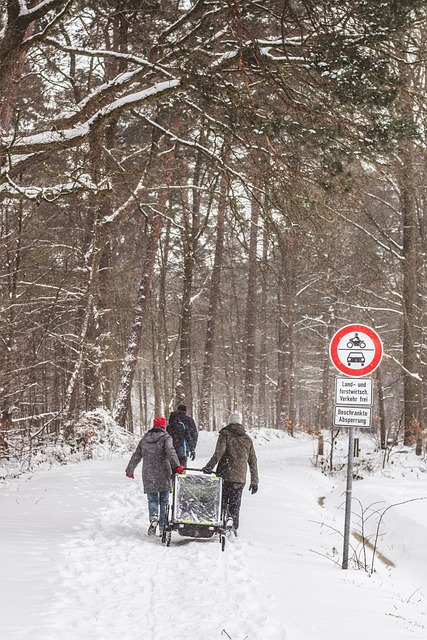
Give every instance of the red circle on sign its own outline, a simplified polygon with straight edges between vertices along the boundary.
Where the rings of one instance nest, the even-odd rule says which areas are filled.
[[[382,342],[377,333],[372,329],[364,325],[358,324],[346,325],[336,332],[331,341],[329,350],[331,361],[338,370],[345,375],[353,377],[358,377],[367,375],[373,372],[381,362],[383,354],[383,347]],[[358,347],[348,346],[354,339],[351,334],[359,334],[363,334],[372,341],[373,347],[369,350],[374,352],[371,360],[364,366],[362,365],[358,370],[348,366],[350,357],[353,353],[354,356],[360,355],[359,362],[364,358],[363,347],[359,347],[359,351],[353,351]],[[339,347],[344,338],[346,347]],[[357,357],[353,359],[357,362]],[[345,357],[348,351],[347,358]]]

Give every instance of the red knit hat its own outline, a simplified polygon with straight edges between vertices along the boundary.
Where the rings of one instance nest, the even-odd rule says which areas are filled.
[[[155,418],[154,419],[153,426],[156,427],[161,427],[165,429],[166,429],[166,419],[163,417],[157,417]]]

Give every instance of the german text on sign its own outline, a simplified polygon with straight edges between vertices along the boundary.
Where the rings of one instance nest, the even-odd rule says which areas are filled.
[[[350,378],[336,377],[335,400],[335,404],[342,405],[368,406],[372,405],[372,378]]]
[[[342,427],[349,426],[359,428],[369,428],[371,423],[371,408],[369,407],[364,408],[336,406],[334,416],[334,426]]]

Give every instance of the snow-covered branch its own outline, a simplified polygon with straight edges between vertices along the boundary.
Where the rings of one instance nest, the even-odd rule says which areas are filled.
[[[89,175],[83,174],[76,177],[72,180],[47,187],[35,186],[21,186],[11,179],[9,173],[5,173],[7,182],[0,185],[0,192],[7,193],[9,198],[18,197],[36,201],[44,200],[52,202],[63,196],[80,190],[91,191],[96,194],[110,190],[111,186],[108,180],[100,184],[96,184]]]
[[[4,138],[0,146],[0,153],[18,155],[25,155],[43,152],[49,152],[61,149],[74,147],[86,140],[90,134],[95,128],[100,126],[110,118],[119,114],[126,109],[160,98],[177,91],[181,88],[181,80],[176,79],[158,83],[147,89],[129,94],[115,100],[106,106],[100,109],[88,119],[80,124],[69,128],[65,127],[60,130],[51,129],[43,132],[22,137],[16,136],[16,140],[11,138]]]

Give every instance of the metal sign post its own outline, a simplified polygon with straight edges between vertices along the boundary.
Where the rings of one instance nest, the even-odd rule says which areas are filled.
[[[372,389],[372,379],[362,377],[373,372],[381,362],[383,351],[381,340],[374,330],[364,325],[355,324],[342,327],[332,338],[329,351],[333,365],[348,378],[336,378],[335,391],[334,426],[349,427],[348,455],[343,552],[342,569],[348,569],[349,555],[349,545],[351,529],[351,512],[354,457],[355,428],[370,427],[371,423]]]
[[[348,569],[349,548],[349,544],[351,529],[351,513],[352,491],[353,472],[354,460],[354,440],[355,428],[350,426],[349,433],[348,452],[347,475],[346,493],[345,514],[344,533],[343,554],[342,569]]]

